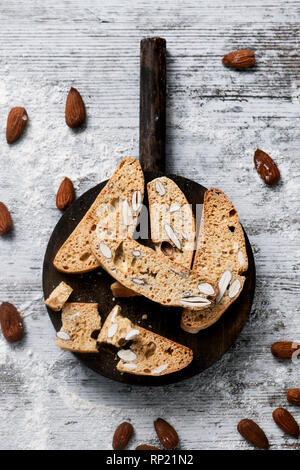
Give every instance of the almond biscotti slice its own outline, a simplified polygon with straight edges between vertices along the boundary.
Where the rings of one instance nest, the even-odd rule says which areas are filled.
[[[163,254],[171,260],[189,269],[191,266],[195,247],[196,227],[195,219],[191,208],[185,196],[175,182],[166,177],[160,177],[151,181],[147,186],[150,216],[151,234],[151,238],[157,251]],[[124,297],[132,297],[136,295],[132,290],[125,287],[116,282],[111,285],[112,292],[115,298]]]
[[[200,312],[196,312],[186,308],[183,311],[181,317],[181,327],[184,331],[195,334],[202,330],[207,328],[217,322],[222,315],[238,297],[243,288],[245,280],[245,277],[232,273],[229,270],[224,272],[220,279],[219,285],[220,301],[217,296],[215,304]],[[224,287],[226,283],[228,287]],[[222,296],[220,294],[224,292]]]
[[[62,313],[62,327],[56,336],[56,345],[62,349],[80,353],[97,353],[96,341],[100,331],[101,325],[101,318],[98,312],[98,303],[79,303],[66,303],[63,308]]]
[[[218,292],[217,286],[211,283],[199,273],[193,272],[169,260],[163,255],[131,239],[117,240],[106,238],[107,234],[99,224],[92,234],[90,240],[90,245],[94,255],[105,270],[124,286],[131,289],[155,302],[168,306],[188,306],[192,309],[199,310],[213,304],[215,298]],[[206,288],[206,294],[203,290],[204,284]]]
[[[243,230],[240,223],[237,211],[233,204],[223,191],[216,188],[212,188],[206,191],[204,198],[204,203],[197,249],[193,266],[193,270],[205,273],[210,279],[219,280],[224,271],[228,269],[240,275],[248,269],[248,261],[245,240]]]
[[[194,253],[196,234],[196,223],[192,209],[183,193],[176,183],[169,178],[163,177],[152,180],[147,186],[150,216],[151,236],[155,249],[173,261],[189,269],[191,266]],[[123,286],[119,282],[114,282],[110,287],[115,298],[122,297],[135,297],[134,291]]]
[[[149,204],[151,228],[151,238],[157,251],[161,252],[171,260],[184,266],[189,269],[191,266],[194,253],[196,232],[196,225],[192,209],[183,193],[174,181],[166,177],[162,177],[152,180],[147,186]]]
[[[215,187],[205,192],[203,212],[200,226],[197,249],[193,265],[193,271],[204,273],[210,279],[215,282],[218,282],[219,292],[214,306],[210,306],[203,314],[199,315],[186,309],[182,312],[181,325],[182,329],[191,333],[195,333],[210,326],[215,323],[239,295],[246,279],[239,275],[248,269],[248,260],[244,235],[236,209],[225,193]]]
[[[193,358],[193,352],[188,348],[150,331],[135,325],[127,318],[120,316],[120,306],[115,306],[107,318],[105,322],[98,338],[98,343],[104,343],[111,344],[119,348],[123,348],[118,351],[117,355],[121,359],[117,365],[117,371],[140,375],[159,376],[176,372],[188,366],[191,362]],[[126,344],[130,344],[129,348]]]
[[[97,223],[100,221],[105,229],[114,233],[116,237],[132,236],[134,232],[142,205],[144,190],[144,178],[142,169],[138,161],[133,158],[124,158],[121,163],[106,185],[100,193],[86,214],[69,237],[62,246],[58,252],[54,260],[54,266],[60,271],[70,273],[84,273],[99,267],[99,261],[93,256],[89,246],[89,235]]]
[[[62,309],[64,305],[67,301],[71,294],[73,290],[69,285],[62,281],[51,293],[49,297],[46,299],[44,303],[53,310],[58,312]]]

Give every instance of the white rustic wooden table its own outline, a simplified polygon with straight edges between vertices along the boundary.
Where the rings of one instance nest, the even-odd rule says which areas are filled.
[[[300,423],[300,411],[286,404],[286,389],[299,386],[299,364],[277,362],[270,354],[269,347],[274,341],[283,339],[300,340],[299,305],[300,78],[299,29],[300,1],[283,0],[170,0],[158,2],[150,0],[44,0],[12,0],[0,3],[0,122],[1,127],[0,170],[0,198],[11,210],[14,223],[14,234],[0,239],[0,300],[12,301],[25,315],[26,336],[20,344],[10,345],[0,336],[0,449],[110,449],[113,430],[122,420],[131,420],[136,432],[130,448],[142,442],[157,444],[152,421],[160,415],[170,421],[178,430],[182,449],[249,449],[236,430],[237,421],[246,417],[256,420],[268,435],[272,449],[300,448],[294,439],[284,436],[272,420],[272,409],[286,405]],[[257,269],[257,290],[251,317],[235,345],[218,363],[200,375],[182,383],[160,388],[138,388],[114,383],[86,369],[69,353],[61,351],[54,346],[54,331],[42,302],[41,279],[43,257],[48,239],[60,215],[55,206],[55,194],[62,177],[67,175],[76,183],[77,196],[109,176],[124,156],[138,156],[139,72],[139,43],[142,36],[165,36],[168,46],[168,87],[167,170],[195,180],[206,186],[216,185],[225,190],[235,203],[254,249]],[[86,103],[88,116],[87,128],[74,134],[64,123],[64,106],[67,93],[72,85],[80,90]],[[266,187],[253,168],[253,153],[258,146],[277,161],[283,178],[275,188]],[[11,106],[26,106],[30,121],[26,134],[16,145],[8,146],[5,140],[6,117]],[[251,48],[256,52],[257,64],[253,70],[240,72],[224,68],[221,62],[222,54],[238,48]]]

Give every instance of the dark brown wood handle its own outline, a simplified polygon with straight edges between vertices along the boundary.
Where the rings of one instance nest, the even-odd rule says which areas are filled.
[[[166,125],[166,40],[158,37],[146,38],[141,41],[140,52],[140,145],[139,160],[144,170],[152,170],[165,171],[165,147]]]

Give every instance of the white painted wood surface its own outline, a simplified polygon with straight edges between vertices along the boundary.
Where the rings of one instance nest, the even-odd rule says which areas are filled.
[[[15,228],[11,236],[0,239],[0,300],[12,301],[25,314],[26,337],[22,343],[10,346],[0,336],[0,449],[110,449],[113,430],[122,420],[131,420],[136,431],[131,448],[142,442],[157,444],[152,420],[161,415],[178,429],[182,449],[249,449],[235,430],[240,418],[250,417],[257,421],[267,433],[273,449],[300,448],[293,439],[285,436],[272,421],[272,410],[278,406],[288,406],[300,423],[300,411],[287,405],[284,394],[288,388],[299,386],[299,364],[277,362],[270,354],[269,347],[276,339],[300,340],[299,321],[299,262],[300,110],[299,1],[277,0],[170,0],[158,2],[125,0],[46,0],[42,2],[13,0],[0,4],[0,112],[1,134],[0,165],[0,198],[11,210]],[[146,389],[126,386],[106,380],[83,367],[71,354],[59,351],[54,344],[54,332],[42,302],[41,281],[43,255],[49,236],[60,215],[55,206],[55,192],[64,174],[75,180],[78,195],[110,175],[124,155],[138,156],[139,60],[139,40],[148,35],[162,35],[168,42],[168,171],[191,178],[207,186],[215,185],[225,190],[235,203],[254,248],[257,268],[257,290],[252,316],[233,348],[215,365],[197,377],[172,386]],[[89,117],[86,129],[75,134],[64,124],[64,105],[67,92],[71,84],[79,89],[85,100]],[[266,151],[278,162],[283,181],[275,188],[266,187],[253,168],[253,154],[257,147]],[[9,148],[5,141],[5,124],[9,109],[16,105],[26,106],[31,122],[23,139]],[[220,64],[223,54],[237,48],[250,48],[256,51],[257,65],[253,70],[242,72],[226,69]]]

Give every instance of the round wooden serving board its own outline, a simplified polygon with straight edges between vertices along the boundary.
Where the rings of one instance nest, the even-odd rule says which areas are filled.
[[[113,278],[101,269],[82,275],[76,275],[60,273],[53,267],[53,260],[58,250],[82,218],[106,183],[106,180],[88,191],[75,201],[72,205],[64,214],[56,226],[49,241],[44,260],[43,273],[43,287],[45,300],[60,281],[65,281],[73,288],[73,292],[69,300],[73,302],[97,302],[99,306],[99,312],[103,323],[114,305],[118,303],[122,308],[122,314],[141,326],[191,348],[194,354],[194,359],[188,368],[176,373],[157,377],[140,376],[119,373],[116,369],[117,360],[116,349],[111,349],[107,346],[101,346],[98,354],[75,354],[79,359],[87,366],[105,377],[129,384],[146,385],[163,385],[181,381],[186,378],[196,375],[220,359],[227,350],[235,341],[243,327],[250,313],[255,287],[255,266],[252,250],[246,234],[245,234],[249,264],[244,288],[239,297],[225,313],[217,323],[195,335],[183,331],[180,327],[181,308],[167,308],[142,297],[118,299],[114,301],[110,288]],[[202,204],[206,188],[188,179],[174,175],[167,175],[180,187],[191,204]],[[61,315],[48,308],[49,316],[57,332],[61,326]],[[145,183],[163,174],[156,171],[145,171]],[[142,314],[147,314],[147,320],[142,320]],[[54,335],[49,340],[54,341]]]

